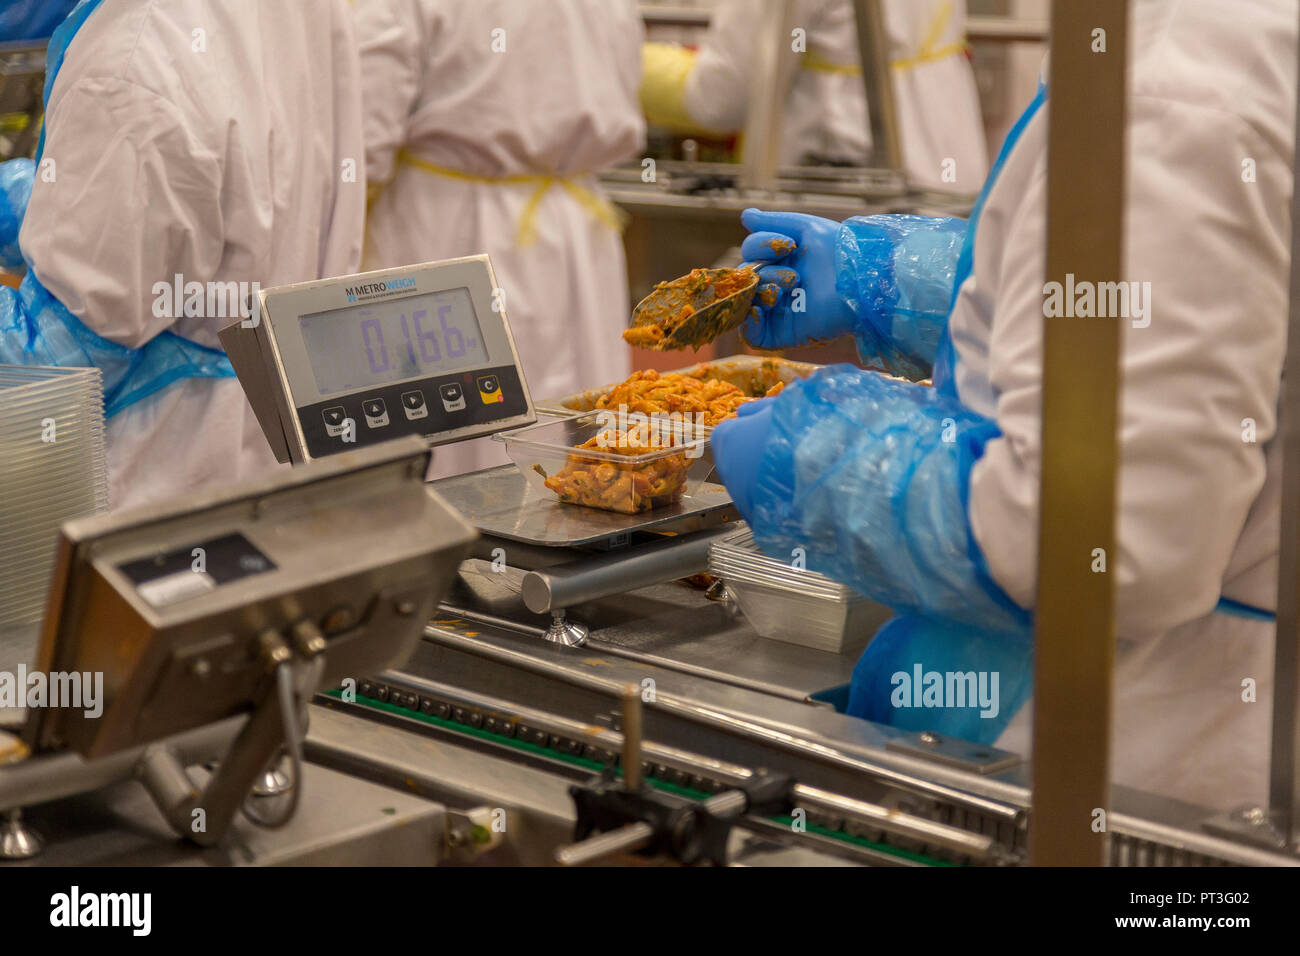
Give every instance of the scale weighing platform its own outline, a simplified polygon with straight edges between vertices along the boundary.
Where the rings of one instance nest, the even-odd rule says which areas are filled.
[[[470,439],[535,422],[536,415],[489,259],[480,255],[259,290],[251,318],[222,330],[220,339],[278,461],[301,463],[415,433],[435,445]]]

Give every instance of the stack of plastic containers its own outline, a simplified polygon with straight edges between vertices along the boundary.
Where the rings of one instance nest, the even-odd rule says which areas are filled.
[[[65,521],[108,509],[108,493],[101,372],[93,368],[27,367],[0,365],[0,629],[30,624],[42,617],[60,527]]]
[[[855,653],[861,650],[892,612],[823,575],[762,554],[755,545],[751,531],[746,526],[710,546],[709,571],[724,581],[727,591],[756,632],[764,637],[835,653]]]

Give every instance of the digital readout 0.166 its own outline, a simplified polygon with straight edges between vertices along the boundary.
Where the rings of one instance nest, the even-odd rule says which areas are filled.
[[[300,323],[319,391],[322,395],[354,390],[377,384],[422,377],[483,364],[487,358],[478,321],[467,289],[462,288],[303,316]]]
[[[421,363],[425,366],[432,366],[442,362],[444,349],[448,359],[462,358],[467,354],[467,342],[460,328],[449,326],[447,316],[453,310],[449,304],[437,308],[437,318],[441,331],[424,327],[430,314],[424,309],[412,309],[409,320],[404,312],[398,318],[404,344],[397,347],[404,348],[411,364]],[[371,372],[377,375],[389,371],[391,363],[382,323],[378,318],[368,318],[361,321],[360,328]],[[470,338],[468,348],[477,347],[477,338]],[[420,358],[416,357],[417,341]]]

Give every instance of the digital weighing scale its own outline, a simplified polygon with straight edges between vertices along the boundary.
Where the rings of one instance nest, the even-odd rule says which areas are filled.
[[[406,435],[417,435],[433,446],[465,440],[533,423],[537,418],[488,257],[480,255],[262,290],[251,318],[221,331],[221,340],[277,459],[297,464]],[[705,484],[696,495],[670,507],[632,516],[574,506],[532,493],[514,465],[438,481],[432,486],[481,533],[474,554],[491,559],[503,545],[515,567],[530,569],[524,585],[534,611],[554,615],[554,641],[582,643],[586,628],[565,620],[565,608],[609,592],[705,571],[708,544],[737,513],[724,487]]]
[[[535,422],[536,415],[490,262],[486,254],[259,290],[251,318],[222,330],[220,339],[278,461],[301,463],[415,433],[435,445],[478,437]]]

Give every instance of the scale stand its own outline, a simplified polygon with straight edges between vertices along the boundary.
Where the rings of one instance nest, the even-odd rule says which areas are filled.
[[[262,775],[253,786],[251,793],[253,797],[264,798],[280,796],[290,791],[294,785],[292,779],[279,768],[286,754],[282,748]]]
[[[563,608],[552,611],[552,622],[544,634],[544,639],[549,642],[571,647],[579,647],[585,644],[589,635],[589,629],[586,625],[576,622],[571,622],[566,619],[566,612]]]
[[[0,861],[16,861],[30,859],[40,854],[44,848],[44,841],[37,832],[29,827],[22,819],[22,812],[20,808],[14,808],[7,812],[3,823],[0,823]]]

